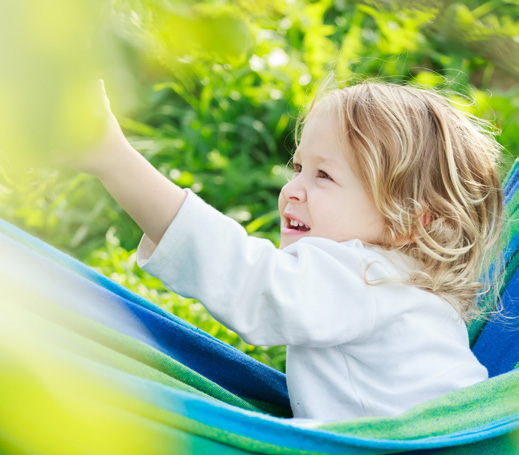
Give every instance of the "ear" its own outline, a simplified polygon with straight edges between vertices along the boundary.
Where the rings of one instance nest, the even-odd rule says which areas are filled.
[[[426,209],[424,213],[420,219],[421,224],[425,227],[426,226],[432,221],[432,215],[430,211],[431,210]]]
[[[429,208],[428,204],[422,201],[421,205],[423,209],[423,214],[420,218],[420,223],[424,228],[433,220],[433,216]],[[393,240],[393,245],[398,247],[408,245],[414,243],[415,239],[414,237],[410,238],[399,237]]]
[[[426,227],[433,221],[434,217],[433,213],[430,208],[429,204],[424,200],[420,200],[420,205],[423,211],[423,215],[420,218],[420,222],[423,227]]]

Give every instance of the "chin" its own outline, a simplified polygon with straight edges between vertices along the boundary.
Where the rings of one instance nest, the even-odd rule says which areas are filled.
[[[284,238],[282,237],[280,241],[279,249],[283,249],[288,246],[295,243],[302,238],[304,238],[302,235],[301,237],[293,238],[287,237],[289,238]]]
[[[293,243],[295,242],[285,239],[281,239],[280,241],[279,248],[280,250],[283,249]]]

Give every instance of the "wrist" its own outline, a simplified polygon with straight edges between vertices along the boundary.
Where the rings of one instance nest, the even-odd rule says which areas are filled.
[[[117,143],[110,144],[109,148],[104,148],[100,153],[92,168],[88,170],[88,173],[103,181],[118,173],[119,171],[124,172],[124,169],[136,160],[142,160],[144,159],[140,153],[136,151],[128,141],[125,139]]]

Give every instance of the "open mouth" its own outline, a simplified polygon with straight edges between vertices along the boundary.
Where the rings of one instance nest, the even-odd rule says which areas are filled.
[[[287,225],[286,226],[288,229],[302,232],[306,232],[310,230],[308,226],[303,223],[293,219],[286,218]]]

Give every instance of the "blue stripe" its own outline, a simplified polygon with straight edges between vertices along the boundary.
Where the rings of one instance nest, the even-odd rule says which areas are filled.
[[[507,177],[504,182],[503,194],[505,198],[511,192],[511,188],[515,186],[519,180],[519,157],[514,163]]]

